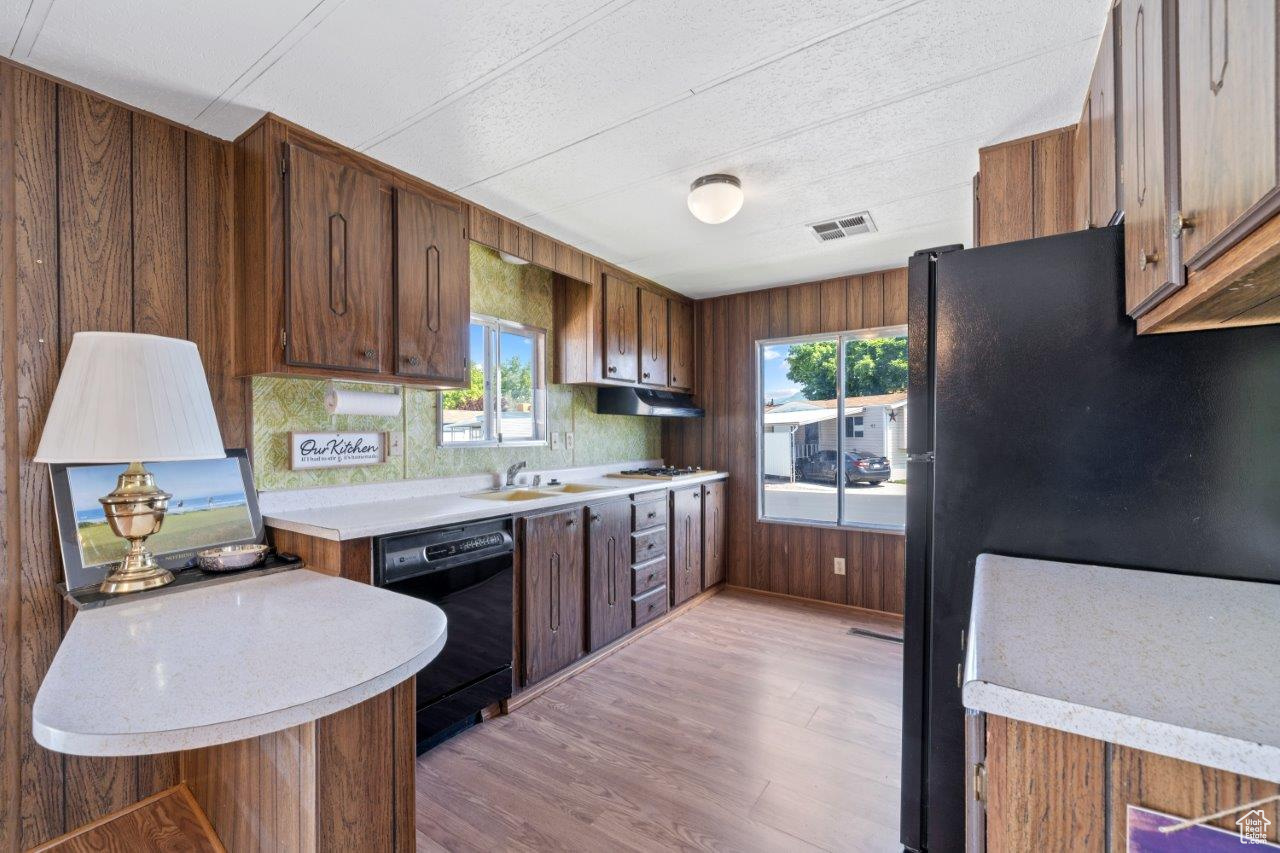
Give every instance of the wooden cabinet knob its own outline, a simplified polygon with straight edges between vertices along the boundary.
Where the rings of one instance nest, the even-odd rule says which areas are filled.
[[[368,360],[372,360],[376,359],[377,354],[376,350],[372,349],[365,349],[362,354],[364,358]]]
[[[1194,230],[1196,224],[1193,217],[1185,215],[1181,212],[1177,214],[1174,224],[1174,232],[1177,233]]]
[[[1140,269],[1145,270],[1149,267],[1153,267],[1160,261],[1160,256],[1158,252],[1148,252],[1143,249],[1140,253]]]

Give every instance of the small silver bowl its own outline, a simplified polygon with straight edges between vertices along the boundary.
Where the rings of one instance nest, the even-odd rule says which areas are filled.
[[[270,549],[266,544],[243,544],[224,546],[202,550],[197,553],[197,565],[204,571],[216,572],[241,570],[251,568],[261,563]]]

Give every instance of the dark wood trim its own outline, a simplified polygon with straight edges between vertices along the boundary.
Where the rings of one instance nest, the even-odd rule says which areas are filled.
[[[553,675],[527,687],[502,703],[503,713],[510,713],[557,685],[585,670],[642,637],[704,602],[726,588],[721,584],[703,591],[682,604],[673,608],[664,615],[633,630],[609,645],[583,657]]]
[[[1034,141],[1068,132],[1073,132],[1076,127],[1075,123],[1060,127],[1016,138],[993,143],[979,148],[979,152],[990,151]]]
[[[1199,271],[1215,261],[1240,242],[1280,213],[1280,185],[1277,185],[1244,213],[1230,226],[1193,256],[1187,260],[1186,265],[1189,271]],[[1276,113],[1280,117],[1280,109]],[[1280,152],[1280,144],[1276,148]]]
[[[1137,320],[1165,300],[1169,296],[1185,286],[1185,282],[1181,282],[1169,280],[1154,290],[1132,308],[1129,313],[1130,318]]]

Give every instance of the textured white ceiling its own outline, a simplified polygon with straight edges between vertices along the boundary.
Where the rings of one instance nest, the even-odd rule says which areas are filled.
[[[232,138],[269,110],[694,297],[900,265],[918,247],[970,240],[971,179],[978,146],[1075,121],[1110,0],[838,0],[826,4],[797,0],[467,0],[221,0],[216,3],[164,0],[0,0],[0,48],[19,61],[222,137]],[[694,221],[683,201],[693,178],[712,171],[739,175],[747,198],[742,214],[722,226]],[[803,224],[868,209],[880,231],[831,244],[818,244]]]

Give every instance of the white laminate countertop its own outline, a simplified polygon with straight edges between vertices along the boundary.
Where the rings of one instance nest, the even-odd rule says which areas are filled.
[[[965,707],[1124,745],[1274,782],[1280,782],[1280,585],[1014,558],[984,554],[977,561],[963,693]]]
[[[345,709],[386,690],[418,672],[440,652],[446,639],[446,617],[436,605],[374,587],[304,569],[289,571],[78,612],[38,692],[32,712],[35,741],[52,750],[79,755],[139,755],[197,748],[256,736],[290,727]]]
[[[551,497],[524,501],[500,501],[469,497],[464,493],[419,494],[383,500],[358,499],[352,502],[342,501],[342,489],[322,490],[333,493],[334,502],[329,505],[276,510],[268,507],[268,497],[264,495],[263,519],[268,526],[331,540],[345,540],[382,535],[441,525],[460,523],[548,509],[649,491],[672,489],[727,478],[725,472],[707,472],[670,481],[617,478],[599,474],[583,477],[561,474],[562,481],[603,487],[598,491],[555,494]],[[522,484],[521,488],[535,489],[546,488]],[[482,486],[468,491],[483,491]]]

